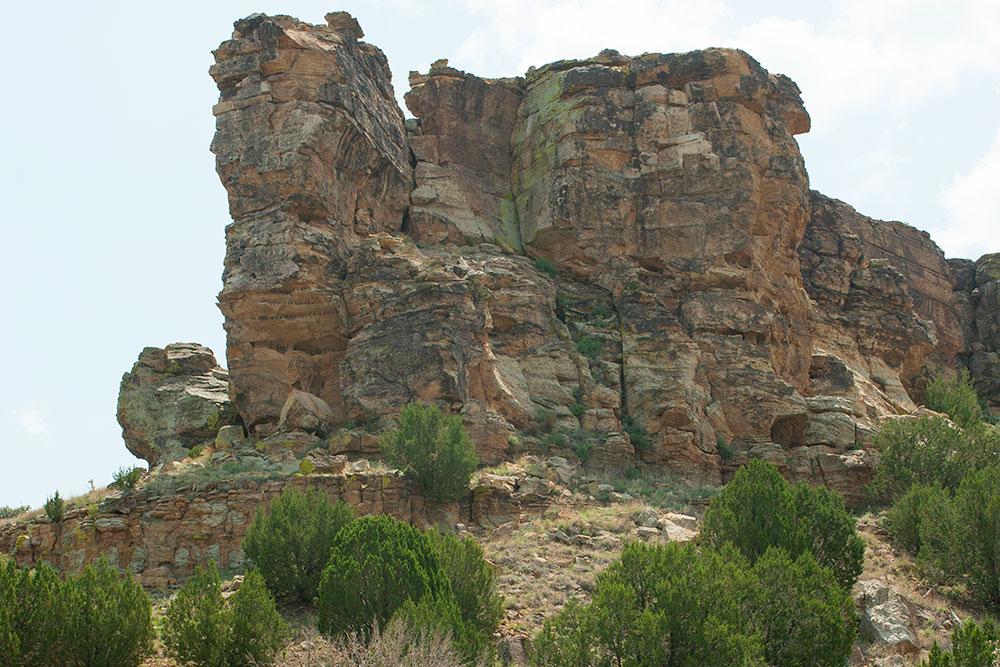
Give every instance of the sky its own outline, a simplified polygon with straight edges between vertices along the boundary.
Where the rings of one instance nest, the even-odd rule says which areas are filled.
[[[289,14],[318,24],[331,9],[349,10],[390,60],[396,94],[402,100],[408,72],[445,57],[451,65],[483,76],[511,76],[556,59],[591,56],[608,47],[626,54],[683,51],[711,46],[743,47],[771,71],[786,74],[799,84],[812,119],[812,132],[798,137],[813,187],[876,218],[901,220],[929,232],[948,256],[971,257],[1000,249],[1000,4],[997,0],[841,0],[837,1],[637,0],[374,0],[350,2],[207,0],[160,3],[103,1],[6,4],[0,54],[6,65],[0,131],[0,276],[4,289],[0,345],[0,505],[40,505],[55,489],[68,497],[109,482],[115,469],[140,463],[125,450],[115,413],[119,381],[145,346],[193,340],[210,346],[224,365],[224,331],[215,299],[220,287],[228,206],[208,148],[215,128],[211,108],[219,94],[208,74],[212,49],[229,36],[233,20],[258,11]]]

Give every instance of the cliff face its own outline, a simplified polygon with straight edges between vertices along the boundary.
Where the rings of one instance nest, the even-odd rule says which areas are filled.
[[[927,236],[905,225],[871,220],[841,203],[811,191],[794,135],[810,129],[795,83],[767,72],[744,52],[721,49],[630,58],[608,50],[586,61],[560,61],[512,79],[483,79],[435,62],[427,74],[411,73],[407,104],[416,119],[406,122],[396,105],[385,58],[349,16],[337,12],[322,27],[260,14],[238,22],[232,39],[218,48],[212,74],[221,90],[213,148],[232,211],[220,304],[226,319],[233,402],[252,435],[262,437],[277,430],[282,405],[293,390],[310,393],[329,406],[334,428],[391,416],[412,399],[433,402],[464,417],[485,462],[501,461],[520,451],[585,445],[593,463],[626,467],[643,463],[715,483],[748,456],[764,456],[784,466],[789,476],[826,482],[855,498],[870,468],[869,434],[881,417],[910,411],[930,370],[969,363],[983,392],[996,402],[998,288],[995,258],[976,264],[948,261]]]

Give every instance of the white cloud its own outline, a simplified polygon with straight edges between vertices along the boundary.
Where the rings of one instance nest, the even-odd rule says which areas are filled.
[[[35,403],[25,403],[20,406],[9,408],[9,415],[23,438],[43,444],[49,444],[51,440],[51,433],[48,421],[48,410],[42,405]]]
[[[982,158],[966,173],[956,175],[941,197],[949,213],[948,224],[934,234],[941,246],[960,256],[973,255],[984,243],[983,232],[995,234],[1000,226],[1000,129],[992,146]]]

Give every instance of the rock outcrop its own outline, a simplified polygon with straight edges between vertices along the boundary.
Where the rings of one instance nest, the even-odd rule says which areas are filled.
[[[974,315],[970,323],[971,330],[968,362],[973,381],[980,396],[986,398],[990,407],[995,415],[1000,415],[1000,252],[983,256],[974,265],[974,283],[963,279],[959,285],[968,289]]]
[[[221,568],[240,569],[245,565],[242,541],[257,511],[285,489],[316,488],[333,500],[343,500],[362,514],[384,513],[422,527],[437,525],[453,526],[458,522],[492,526],[525,512],[537,511],[547,504],[544,498],[519,493],[515,487],[484,483],[475,488],[466,503],[426,503],[418,489],[400,475],[357,465],[337,473],[289,477],[245,478],[187,484],[159,494],[155,488],[141,488],[132,494],[113,496],[91,507],[70,510],[57,524],[42,517],[25,523],[0,525],[0,552],[11,556],[22,566],[30,567],[44,560],[63,570],[73,573],[103,555],[110,563],[132,573],[145,586],[159,588],[176,585],[192,575],[195,568],[213,561]]]
[[[130,371],[123,376],[120,388],[117,413],[126,446],[135,456],[145,460],[152,466],[182,458],[193,448],[214,441],[221,427],[233,424],[238,417],[229,399],[229,373],[219,366],[212,351],[206,347],[192,343],[175,343],[162,348],[151,347],[144,349]]]
[[[997,294],[994,261],[975,268],[948,260],[925,234],[900,223],[877,222],[811,190],[795,137],[811,125],[794,82],[769,73],[744,52],[726,49],[626,57],[614,51],[531,69],[523,78],[483,79],[436,61],[426,74],[411,72],[407,106],[417,117],[406,122],[396,105],[384,54],[364,41],[358,23],[340,12],[318,27],[288,17],[255,15],[236,23],[233,38],[218,48],[212,73],[221,91],[213,149],[232,212],[220,305],[225,316],[234,402],[254,438],[282,429],[282,407],[304,393],[330,409],[323,431],[391,417],[409,400],[433,402],[463,417],[486,463],[545,447],[619,469],[641,463],[715,484],[752,455],[774,459],[789,476],[826,483],[857,499],[871,468],[870,435],[882,417],[912,411],[929,374],[968,362],[985,394],[996,397]]]

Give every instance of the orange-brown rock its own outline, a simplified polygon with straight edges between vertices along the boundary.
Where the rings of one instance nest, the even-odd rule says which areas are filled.
[[[627,57],[608,50],[589,60],[555,62],[512,79],[483,79],[436,61],[427,74],[411,73],[407,105],[417,118],[405,122],[394,101],[386,61],[349,16],[340,12],[323,27],[260,14],[238,22],[232,39],[218,48],[212,73],[221,91],[214,149],[232,212],[222,293],[234,402],[254,435],[278,430],[282,404],[298,390],[330,407],[329,431],[376,420],[383,428],[406,402],[421,399],[462,415],[484,462],[501,461],[520,451],[548,448],[599,467],[629,467],[637,461],[716,483],[749,456],[767,456],[793,477],[828,483],[856,499],[871,469],[870,435],[882,417],[912,410],[928,373],[969,361],[988,394],[997,362],[995,284],[990,273],[947,261],[926,235],[900,223],[877,222],[811,190],[794,135],[808,131],[810,122],[794,82],[768,72],[742,51],[723,49]]]
[[[196,567],[215,561],[221,568],[240,569],[245,564],[241,543],[256,512],[285,489],[317,488],[334,501],[344,500],[362,514],[383,513],[422,527],[441,524],[450,528],[460,521],[474,525],[493,526],[547,506],[546,499],[517,493],[516,488],[487,483],[479,484],[463,502],[441,503],[426,502],[419,490],[396,473],[348,470],[339,473],[258,480],[244,479],[191,485],[165,495],[141,489],[130,495],[110,497],[96,506],[68,511],[61,521],[53,523],[44,518],[0,526],[0,553],[8,554],[20,564],[29,567],[44,560],[65,571],[75,572],[102,555],[112,564],[133,573],[143,585],[157,588],[175,585],[190,576]]]

